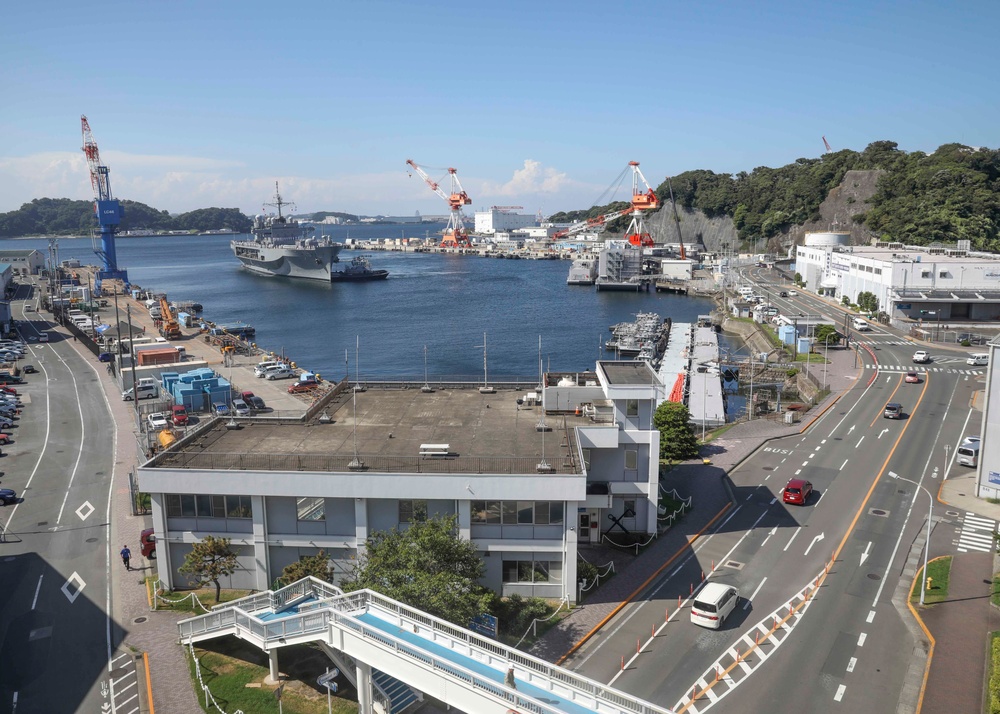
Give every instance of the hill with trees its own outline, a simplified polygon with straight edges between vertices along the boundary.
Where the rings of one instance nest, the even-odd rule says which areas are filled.
[[[931,154],[903,151],[892,141],[877,141],[861,152],[843,150],[812,159],[800,159],[781,168],[759,167],[750,172],[723,174],[705,170],[686,171],[657,186],[655,191],[664,204],[669,204],[670,188],[683,215],[698,214],[699,220],[731,222],[737,239],[745,248],[759,242],[774,246],[792,242],[806,230],[825,230],[835,223],[837,230],[850,230],[857,240],[875,237],[917,245],[970,239],[973,249],[1000,252],[1000,151],[946,143]],[[594,217],[627,205],[619,202],[584,210],[554,214],[552,220],[562,222]],[[652,220],[663,230],[673,221],[668,207]],[[826,216],[820,208],[832,198],[839,199],[840,212]],[[696,238],[688,229],[684,240]],[[620,220],[611,230],[625,228]]]
[[[93,201],[41,198],[22,205],[20,209],[0,214],[0,238],[41,235],[87,236],[96,225]],[[235,208],[206,208],[172,216],[167,211],[155,209],[145,204],[133,201],[122,200],[123,217],[119,229],[123,231],[141,228],[161,231],[184,230],[195,232],[227,228],[239,233],[244,233],[250,230],[251,219]]]

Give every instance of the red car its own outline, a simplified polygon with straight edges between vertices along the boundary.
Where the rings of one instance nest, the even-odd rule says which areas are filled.
[[[12,435],[7,433],[0,433],[0,445],[7,445],[12,437]]]
[[[188,416],[184,405],[173,405],[171,412],[171,420],[174,425],[182,426],[188,424]]]
[[[318,382],[314,380],[308,380],[304,381],[300,381],[290,386],[287,391],[292,394],[308,392],[314,389],[318,386]]]
[[[155,538],[154,529],[150,528],[142,531],[140,535],[140,551],[142,556],[148,558],[154,557],[155,553]]]
[[[910,371],[906,373],[905,379],[905,383],[920,383],[920,378],[917,372],[913,371]]]
[[[16,396],[18,392],[16,388],[8,386],[0,386],[0,391],[9,394]]]
[[[813,490],[812,484],[808,481],[801,479],[794,478],[789,480],[783,491],[782,497],[784,503],[799,505],[805,505],[809,497]]]

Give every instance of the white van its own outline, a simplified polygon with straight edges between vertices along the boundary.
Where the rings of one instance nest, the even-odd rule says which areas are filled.
[[[283,366],[285,363],[278,361],[265,361],[258,364],[255,368],[255,374],[258,378],[263,377],[266,371],[270,369]]]
[[[862,332],[871,330],[870,324],[862,318],[856,316],[853,320],[853,328],[857,331]]]
[[[966,364],[976,366],[986,366],[989,362],[989,357],[988,353],[971,353],[967,359]]]
[[[131,401],[134,399],[150,399],[158,396],[158,386],[154,384],[143,384],[139,383],[136,387],[128,389],[123,393],[122,398],[125,401]]]
[[[977,467],[981,439],[977,436],[969,436],[964,439],[962,443],[958,446],[956,454],[956,461],[960,464],[972,467]]]
[[[720,629],[728,615],[734,610],[739,599],[738,590],[732,586],[714,582],[709,582],[694,598],[690,616],[692,623],[712,629]]]

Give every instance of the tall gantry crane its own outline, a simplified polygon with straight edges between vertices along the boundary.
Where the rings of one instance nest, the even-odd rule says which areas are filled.
[[[84,114],[81,119],[83,142],[82,149],[87,158],[93,190],[95,195],[95,214],[100,230],[101,240],[100,249],[94,242],[94,251],[102,260],[104,268],[95,275],[95,291],[100,295],[102,280],[118,279],[123,282],[127,291],[129,281],[127,271],[118,267],[117,262],[114,236],[118,229],[123,213],[120,203],[112,196],[108,167],[101,164],[98,148],[87,119]]]
[[[559,240],[589,230],[600,230],[616,219],[628,215],[633,215],[625,236],[634,246],[651,247],[655,244],[644,225],[643,215],[646,211],[655,210],[660,207],[660,201],[640,171],[638,162],[631,160],[606,193],[605,196],[618,184],[622,181],[626,173],[631,169],[632,173],[632,196],[628,207],[618,211],[614,211],[581,221],[553,234],[552,239]],[[640,180],[645,187],[645,193],[640,190]]]
[[[407,159],[406,164],[412,168],[427,184],[430,188],[448,203],[450,210],[449,221],[442,238],[441,247],[468,247],[470,244],[463,220],[462,207],[471,204],[472,200],[463,189],[458,179],[456,169],[452,168],[430,170],[446,170],[450,178],[450,193],[446,193],[422,168],[412,160]]]

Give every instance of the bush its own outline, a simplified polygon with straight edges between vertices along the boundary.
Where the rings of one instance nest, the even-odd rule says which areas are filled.
[[[554,609],[544,599],[536,597],[528,598],[515,594],[500,601],[496,609],[496,615],[498,619],[498,629],[501,634],[521,636],[534,619],[543,619],[551,615]]]
[[[969,347],[972,345],[971,344],[970,340],[966,339],[960,342],[961,346],[965,347]]]
[[[789,368],[786,372],[786,376],[791,379],[795,377],[799,372],[799,370],[795,368]]]
[[[593,564],[578,557],[577,564],[578,579],[585,581],[588,585],[594,582],[598,575],[598,568]]]
[[[989,703],[988,710],[990,714],[1000,714],[1000,636],[996,633],[992,634],[991,646],[989,689]]]

